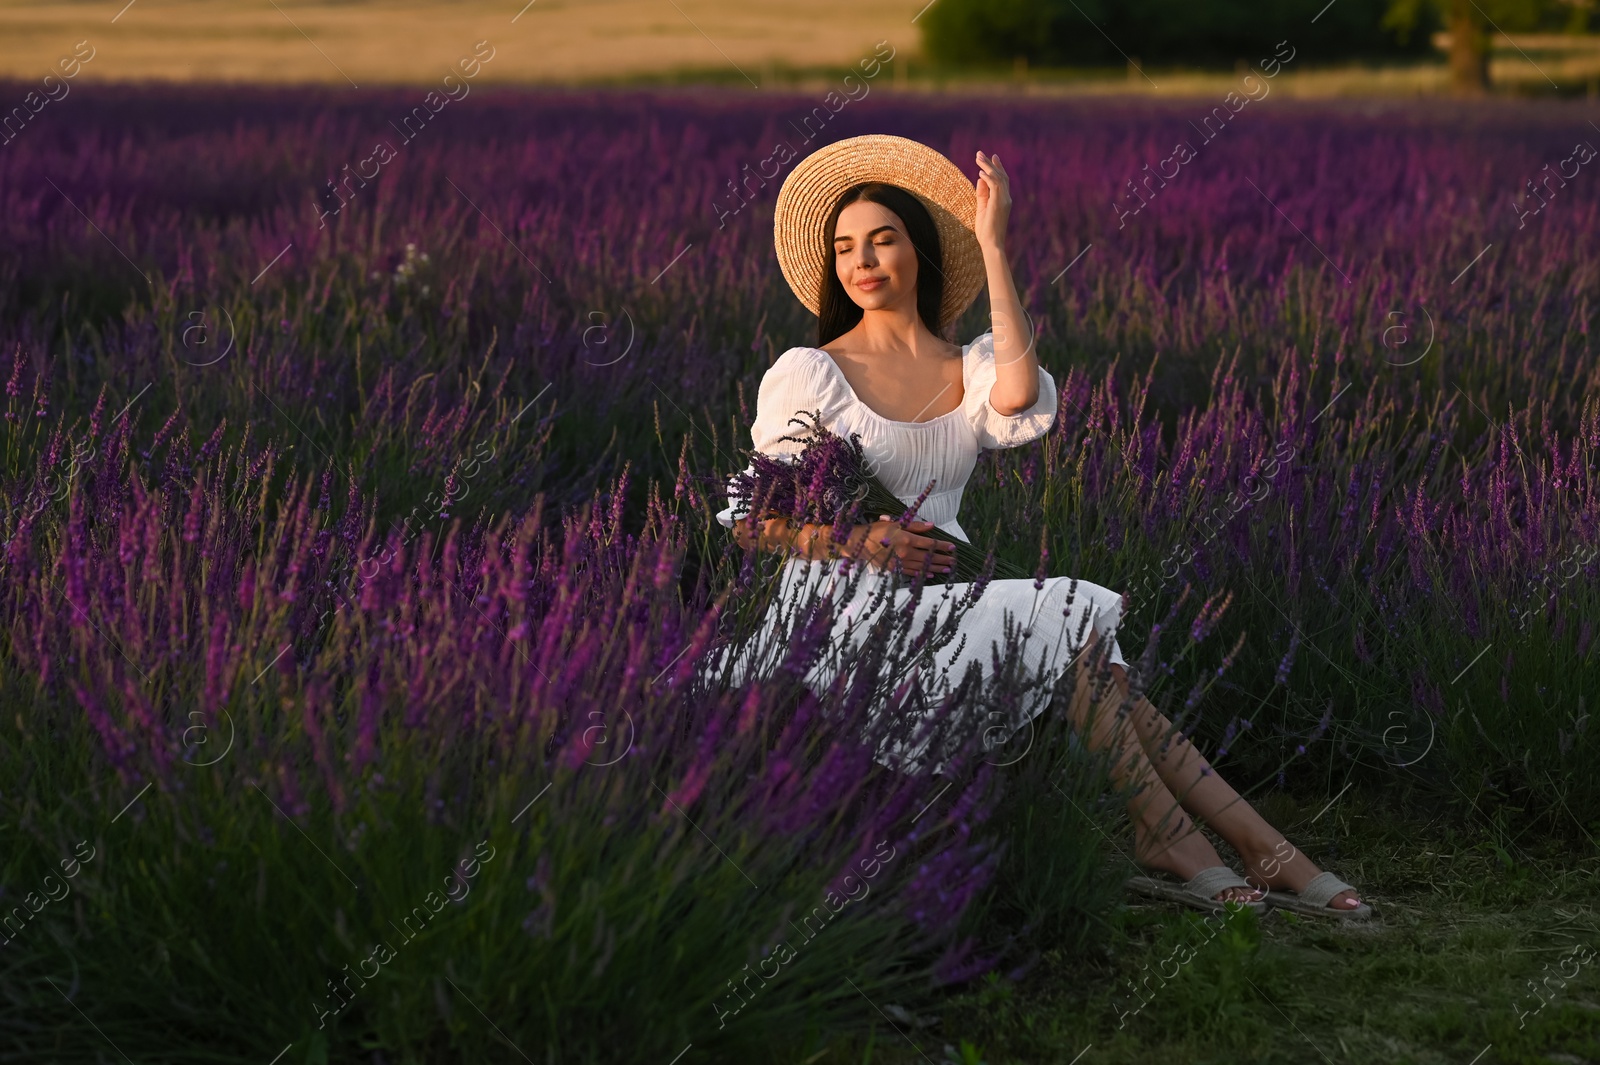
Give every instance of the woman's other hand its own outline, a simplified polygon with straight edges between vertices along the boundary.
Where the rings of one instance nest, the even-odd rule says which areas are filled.
[[[857,528],[866,530],[864,534],[852,538],[852,555],[879,568],[887,568],[897,559],[905,575],[946,573],[953,569],[955,544],[925,535],[936,527],[933,522],[914,520],[903,525],[883,514],[877,522]]]
[[[1009,176],[996,156],[987,156],[980,149],[975,156],[981,173],[976,185],[975,235],[981,248],[986,251],[1004,251],[1005,237],[1012,203]]]

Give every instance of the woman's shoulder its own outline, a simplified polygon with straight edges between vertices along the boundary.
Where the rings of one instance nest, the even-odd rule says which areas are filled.
[[[775,387],[803,387],[817,389],[825,387],[835,375],[836,367],[831,357],[823,349],[806,346],[793,346],[784,351],[768,368],[762,380],[762,388]]]
[[[963,380],[969,397],[977,390],[982,390],[986,384],[992,384],[996,374],[992,330],[980,334],[961,349]]]
[[[837,366],[823,349],[806,346],[793,346],[779,355],[763,376],[758,393],[758,407],[764,406],[801,404],[807,408],[835,409],[847,403],[850,397],[842,382]]]
[[[1049,429],[1056,416],[1057,394],[1054,379],[1042,365],[1038,366],[1038,398],[1028,410],[1006,415],[999,414],[989,401],[998,378],[993,332],[988,331],[975,338],[964,350],[964,381],[966,388],[963,402],[968,420],[978,437],[981,447],[990,449],[1016,446],[1036,438]]]
[[[992,329],[976,336],[967,344],[963,346],[961,354],[965,362],[969,365],[976,361],[981,361],[986,358],[992,361],[994,357],[994,339]]]
[[[769,368],[768,373],[798,373],[813,372],[825,368],[823,362],[832,363],[832,358],[822,348],[798,345],[789,348],[779,355]]]

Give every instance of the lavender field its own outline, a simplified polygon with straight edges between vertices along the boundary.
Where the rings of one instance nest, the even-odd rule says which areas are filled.
[[[806,140],[807,97],[489,91],[407,124],[420,92],[83,87],[0,148],[0,378],[5,379],[0,544],[0,1062],[929,1061],[962,1034],[904,1019],[975,1001],[990,1060],[1136,1061],[1167,1042],[1211,1048],[1204,1060],[1315,1061],[1249,980],[1199,969],[1206,991],[1169,991],[1191,1021],[1119,1023],[1127,961],[1145,941],[1123,921],[1117,811],[1102,770],[1053,716],[999,753],[959,723],[1016,697],[1023,676],[964,686],[943,710],[960,756],[938,776],[883,768],[857,726],[874,700],[895,699],[917,634],[898,633],[825,700],[800,685],[829,625],[801,632],[770,679],[735,686],[710,665],[719,646],[751,635],[772,566],[740,553],[715,519],[722,477],[740,467],[761,372],[816,328],[786,287],[771,251],[777,153],[873,131],[918,138],[958,161],[998,151],[1016,183],[1011,261],[1063,402],[1042,442],[981,457],[961,519],[1011,561],[1126,592],[1128,658],[1145,651],[1150,694],[1249,795],[1304,808],[1328,834],[1352,811],[1444,820],[1519,888],[1473,895],[1482,914],[1578,912],[1577,937],[1593,936],[1600,589],[1600,216],[1593,109],[1576,103],[1339,105],[1264,99],[1218,130],[1204,102],[862,100]],[[1520,982],[1553,953],[1501,968],[1493,938],[1467,945],[1504,986],[1461,985],[1407,1030],[1375,1021],[1315,1044],[1335,1061],[1532,1061],[1556,1046],[1596,1056],[1593,966],[1535,1015]],[[1035,1024],[1015,1004],[1041,973],[1106,988]],[[1423,889],[1368,868],[1363,890],[1376,904]],[[982,296],[957,329],[962,343],[989,328]],[[1566,854],[1559,887],[1529,854]],[[1433,960],[1404,978],[1428,989]]]

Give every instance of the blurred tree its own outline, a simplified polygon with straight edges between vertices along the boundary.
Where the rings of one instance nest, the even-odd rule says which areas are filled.
[[[1045,0],[937,0],[919,20],[928,57],[936,62],[964,65],[1012,65],[1020,58],[1033,66],[1120,65],[1132,57],[1144,62],[1234,65],[1272,55],[1278,42],[1286,41],[1303,56],[1318,60],[1392,57],[1402,54],[1425,54],[1431,47],[1434,13],[1425,0],[1413,0],[1418,8],[1394,30],[1382,24],[1394,0],[1272,0]]]
[[[1549,14],[1564,5],[1558,0],[1393,0],[1382,21],[1382,27],[1404,38],[1426,21],[1430,13],[1443,19],[1449,34],[1449,62],[1452,88],[1457,94],[1474,95],[1485,93],[1489,86],[1489,33],[1491,26],[1505,32],[1524,32],[1539,28]],[[1574,15],[1581,15],[1587,24],[1587,11],[1580,4],[1573,4]]]
[[[1600,29],[1600,4],[1593,0],[1556,0],[1556,7],[1569,9],[1565,12],[1561,28],[1563,32],[1576,35],[1594,32]]]

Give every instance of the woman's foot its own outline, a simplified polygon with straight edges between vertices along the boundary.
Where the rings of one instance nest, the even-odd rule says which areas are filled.
[[[1300,893],[1321,871],[1309,858],[1299,852],[1238,794],[1156,707],[1141,695],[1130,718],[1139,730],[1139,739],[1169,795],[1182,795],[1185,807],[1202,816],[1207,824],[1237,850],[1244,864],[1243,878],[1261,891],[1254,897],[1262,897],[1269,888]],[[1334,894],[1327,908],[1349,912],[1359,909],[1362,902],[1352,889]],[[1121,667],[1111,666],[1120,693],[1126,691],[1126,677]],[[1207,842],[1205,850],[1216,856]],[[1209,864],[1222,864],[1218,858]]]
[[[1244,863],[1244,878],[1254,885],[1260,885],[1265,889],[1290,891],[1299,894],[1322,870],[1279,834],[1275,841],[1257,840],[1237,848]],[[1355,890],[1346,890],[1334,895],[1327,905],[1330,910],[1355,910],[1362,904]]]
[[[1198,831],[1174,801],[1167,825],[1152,824],[1143,817],[1135,819],[1135,860],[1144,870],[1166,872],[1187,882],[1202,870],[1226,864],[1206,837]],[[1247,903],[1258,901],[1264,897],[1265,891],[1248,887],[1235,886],[1222,889],[1213,896],[1213,901]]]

